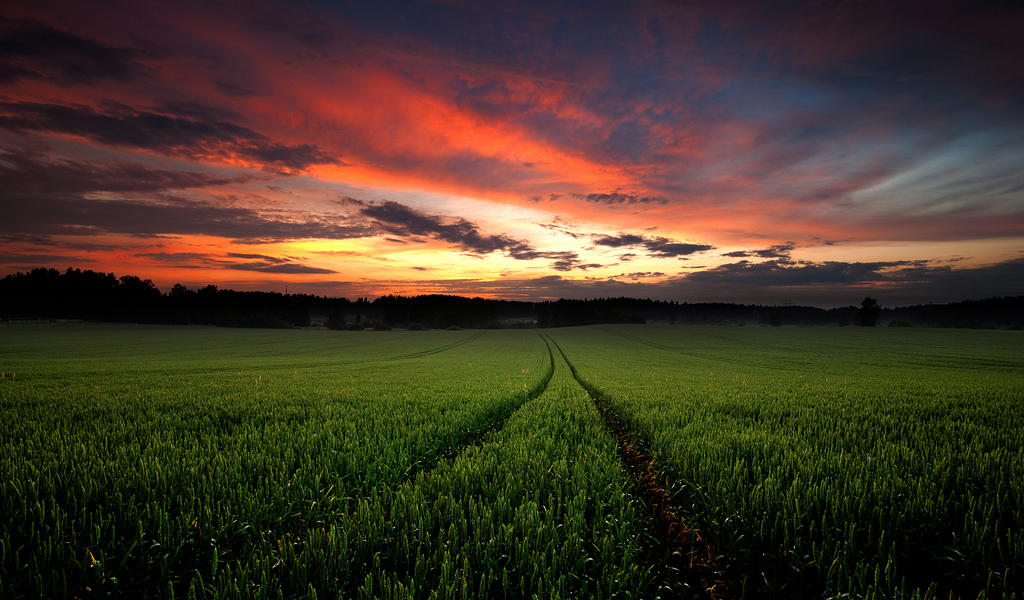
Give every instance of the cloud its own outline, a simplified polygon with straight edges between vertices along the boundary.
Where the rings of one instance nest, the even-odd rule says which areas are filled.
[[[556,216],[553,222],[547,223],[537,223],[540,227],[559,233],[566,235],[574,239],[579,239],[585,236],[585,234],[577,232],[571,229],[567,223],[559,217]]]
[[[205,253],[187,252],[145,252],[143,253],[136,253],[135,256],[163,262],[168,262],[189,261],[206,263],[210,261],[210,255]]]
[[[478,226],[462,218],[446,220],[438,216],[424,214],[398,202],[386,201],[378,204],[368,204],[359,211],[364,215],[373,219],[383,231],[396,236],[428,236],[458,245],[466,251],[475,254],[486,254],[496,251],[503,251],[516,258],[533,253],[532,248],[523,241],[515,240],[505,235],[486,235],[481,233]]]
[[[598,263],[583,263],[575,252],[561,252],[563,257],[553,263],[552,268],[559,271],[586,270],[605,266]]]
[[[260,254],[234,253],[227,253],[227,257],[247,259],[254,259],[276,264],[287,262],[287,259]]]
[[[854,284],[881,281],[892,277],[885,272],[897,267],[922,266],[922,261],[844,262],[840,261],[810,262],[793,263],[786,258],[757,263],[750,262],[745,260],[695,272],[688,275],[687,280],[691,282],[712,283],[750,283],[759,287],[772,286],[793,286],[817,284]]]
[[[343,216],[255,209],[235,206],[224,206],[171,194],[175,191],[247,181],[249,176],[224,176],[195,171],[176,171],[152,168],[135,163],[99,163],[52,159],[30,151],[18,153],[0,151],[0,186],[4,191],[4,201],[0,206],[0,237],[71,247],[65,243],[55,243],[50,236],[59,235],[85,236],[100,233],[116,233],[143,236],[197,234],[231,238],[249,242],[307,238],[346,239],[371,236],[375,232],[361,220]],[[98,192],[121,195],[117,199],[91,197]],[[80,245],[83,250],[103,250],[94,244]]]
[[[372,231],[363,224],[342,216],[320,216],[308,214],[264,213],[249,208],[212,205],[204,202],[175,197],[165,197],[159,201],[86,199],[78,197],[8,196],[11,201],[0,207],[0,234],[74,235],[88,235],[100,233],[116,233],[140,236],[175,235],[208,235],[255,243],[292,239],[350,239],[372,235]]]
[[[713,246],[706,244],[696,244],[679,242],[660,236],[646,236],[621,233],[617,235],[606,235],[600,234],[594,235],[593,240],[596,245],[615,248],[628,247],[641,247],[647,250],[649,256],[662,258],[667,257],[680,257],[713,249]]]
[[[37,196],[67,194],[82,194],[90,192],[109,192],[132,193],[169,191],[222,185],[250,180],[249,176],[221,176],[195,171],[168,170],[152,168],[136,163],[121,162],[97,163],[47,158],[43,153],[22,150],[18,152],[0,150],[0,186],[9,193],[30,192]]]
[[[256,263],[232,263],[230,269],[261,272],[266,273],[291,274],[324,274],[337,273],[334,270],[322,268],[312,267],[305,265],[293,263],[276,264]]]
[[[643,236],[632,234],[620,234],[615,236],[607,235],[602,235],[595,238],[594,244],[616,248],[626,246],[635,246],[643,244],[645,240]]]
[[[501,252],[516,260],[555,259],[554,268],[558,270],[569,270],[580,267],[577,253],[569,251],[540,251],[524,240],[518,240],[503,234],[483,234],[476,224],[461,218],[447,218],[423,213],[397,202],[389,201],[373,204],[351,199],[344,199],[345,204],[357,203],[362,206],[360,213],[373,219],[381,231],[394,236],[405,237],[428,237],[454,244],[469,254],[484,255],[494,252]]]
[[[39,253],[14,253],[0,252],[0,264],[16,265],[24,265],[28,264],[41,265],[52,265],[56,263],[66,263],[73,264],[85,262],[94,262],[94,259],[84,256],[63,255]]]
[[[136,109],[109,102],[102,111],[87,106],[23,102],[1,102],[0,107],[0,128],[20,132],[33,131],[81,136],[107,145],[135,147],[164,154],[198,160],[239,159],[268,169],[286,172],[299,171],[316,164],[340,163],[339,157],[329,154],[310,144],[291,145],[277,142],[244,126],[193,111],[189,114],[169,114]]]
[[[245,87],[228,82],[216,82],[216,85],[220,91],[229,96],[236,98],[247,98],[257,95],[254,91]]]
[[[57,240],[48,235],[28,233],[22,233],[6,234],[0,233],[0,242],[15,244],[25,244],[33,246],[59,247],[63,250],[74,250],[86,252],[106,252],[124,249],[123,246],[110,244],[89,242],[82,240]]]
[[[768,248],[764,249],[744,251],[735,251],[721,254],[722,256],[735,258],[754,257],[764,258],[789,259],[790,253],[795,247],[795,243],[791,242],[786,242],[774,245]]]
[[[667,204],[668,200],[662,197],[650,196],[643,196],[616,191],[608,193],[573,194],[573,196],[591,203],[608,205],[659,204]]]
[[[85,4],[20,4],[19,14],[35,14],[42,22],[0,21],[0,127],[53,141],[40,165],[0,161],[0,231],[19,235],[202,232],[244,241],[384,234],[409,245],[436,240],[476,256],[508,255],[569,277],[594,264],[592,254],[677,258],[711,255],[711,245],[772,232],[763,244],[725,255],[732,260],[775,261],[780,273],[735,269],[712,285],[826,275],[828,267],[794,262],[781,240],[982,240],[949,252],[995,257],[996,238],[1020,238],[1021,100],[1019,9],[942,7],[915,20],[913,9],[784,6],[767,17],[710,3],[655,3],[584,8],[570,4],[537,5],[500,15],[486,6],[401,5],[387,1],[355,10],[305,6],[301,11],[257,3],[242,12],[207,5],[133,3],[105,12]],[[527,236],[467,212],[460,220],[434,216],[424,207],[420,222],[374,218],[360,212],[366,205],[335,210],[358,218],[301,212],[322,205],[313,177],[293,178],[267,197],[243,200],[248,209],[222,203],[201,193],[233,176],[199,170],[181,174],[153,167],[152,153],[212,162],[263,166],[273,172],[311,171],[322,162],[358,162],[359,168],[323,169],[325,189],[404,190],[423,199],[451,194],[510,202],[530,197],[578,222],[611,223],[630,232],[594,238],[569,226]],[[139,165],[89,165],[87,156],[140,154]],[[667,231],[693,231],[693,244],[657,236]],[[872,285],[870,279],[912,266],[884,267],[861,283],[808,285]],[[657,218],[663,231],[644,231]]]
[[[205,253],[181,252],[146,252],[134,254],[136,256],[146,258],[178,268],[210,268],[247,271],[280,274],[328,274],[337,273],[334,270],[310,266],[284,258],[258,254],[228,253],[224,256],[231,258],[239,258],[258,259],[250,262],[240,262]]]
[[[663,237],[646,238],[642,246],[647,249],[652,256],[661,257],[673,257],[686,256],[692,254],[709,250],[714,247],[706,244],[696,244],[676,242]]]
[[[854,304],[865,295],[877,296],[884,305],[893,305],[952,301],[1008,295],[1019,295],[1024,288],[1024,258],[984,266],[954,269],[951,265],[922,261],[845,262],[841,261],[797,262],[774,260],[758,263],[742,261],[688,274],[674,279],[670,285],[679,296],[744,302],[795,302],[826,306]]]
[[[86,37],[81,37],[37,21],[0,19],[0,84],[14,83],[21,79],[40,79],[66,86],[91,83],[104,80],[131,80],[148,73],[148,68],[138,60],[144,57],[144,53],[134,48],[107,45]]]
[[[641,280],[665,276],[656,272],[621,274],[615,277],[575,279],[554,275],[532,278],[506,278],[492,281],[474,280],[426,280],[416,283],[438,292],[468,295],[487,295],[528,300],[551,298],[643,297],[690,302],[729,302],[767,304],[793,303],[826,307],[856,304],[866,295],[878,297],[883,306],[897,306],[931,302],[943,302],[1020,294],[1024,286],[1024,257],[981,267],[953,269],[947,265],[936,266],[918,261],[805,263],[796,265],[774,261],[756,264],[744,261],[714,269],[669,277],[653,282]]]

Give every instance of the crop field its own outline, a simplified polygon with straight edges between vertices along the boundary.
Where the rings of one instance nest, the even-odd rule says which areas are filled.
[[[1024,591],[1024,337],[1019,331],[620,325],[540,330],[375,331],[267,330],[78,323],[0,327],[0,598],[835,598],[1022,598]]]

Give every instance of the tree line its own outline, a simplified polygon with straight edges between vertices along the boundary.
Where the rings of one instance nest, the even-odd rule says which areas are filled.
[[[553,327],[609,323],[665,322],[681,324],[911,326],[993,328],[1021,328],[1024,323],[1024,296],[940,304],[886,308],[869,296],[856,305],[827,309],[803,306],[776,306],[724,303],[694,303],[622,297],[531,302],[460,297],[451,295],[385,296],[352,300],[314,295],[220,289],[212,285],[193,290],[178,283],[164,294],[148,279],[85,270],[36,268],[28,272],[11,274],[0,280],[0,318],[7,320],[36,319],[65,319],[176,324],[207,324],[244,327],[298,327],[316,324],[335,329]]]

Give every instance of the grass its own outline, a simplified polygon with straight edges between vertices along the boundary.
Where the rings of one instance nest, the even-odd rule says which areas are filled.
[[[674,486],[673,497],[712,538],[732,566],[748,597],[978,597],[1013,597],[1021,592],[1024,558],[1022,496],[1024,489],[1024,357],[1017,332],[665,327],[616,326],[552,332],[582,375],[646,443]]]
[[[596,396],[657,466],[673,510],[706,536],[733,582],[732,597],[1020,598],[1023,574],[1024,410],[1024,340],[1018,332],[902,329],[615,326],[532,331],[393,331],[250,330],[126,325],[68,324],[0,328],[0,597],[91,597],[625,598],[712,593],[665,585],[652,514],[591,397]],[[585,391],[546,335],[571,359]]]

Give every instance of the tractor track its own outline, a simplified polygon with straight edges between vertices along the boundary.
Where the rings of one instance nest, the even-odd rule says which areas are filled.
[[[546,390],[553,376],[555,368],[554,354],[549,340],[540,335],[545,344],[549,359],[546,372],[538,383],[528,390],[524,390],[522,401],[499,411],[484,420],[489,422],[484,426],[474,430],[433,455],[418,460],[407,468],[401,479],[390,484],[395,487],[403,485],[416,485],[418,479],[447,461],[452,460],[470,447],[482,443],[488,435],[503,428],[509,419],[528,402],[542,395]],[[314,527],[301,522],[295,530],[300,536],[304,535],[306,530]],[[478,338],[484,332],[480,332],[468,338],[456,343],[457,346]],[[335,523],[329,522],[315,527],[320,528]]]
[[[436,354],[450,350],[480,338],[485,332],[479,331],[455,342],[417,352],[393,357],[384,360],[399,360],[423,357]]]
[[[415,481],[419,477],[437,467],[441,462],[454,458],[463,452],[466,448],[479,443],[490,433],[500,430],[513,415],[529,401],[542,395],[546,390],[553,376],[555,368],[554,355],[549,341],[541,336],[547,348],[549,360],[546,372],[538,383],[532,388],[525,391],[522,401],[490,419],[490,424],[476,431],[432,460],[418,465],[413,465],[407,473],[406,480]],[[482,331],[477,335],[458,344],[460,345],[482,335]]]
[[[685,511],[673,505],[666,484],[666,479],[659,470],[645,440],[628,426],[609,404],[603,393],[579,375],[575,367],[559,344],[548,336],[550,343],[558,350],[577,383],[586,391],[616,441],[619,457],[625,469],[631,476],[639,494],[652,511],[652,529],[655,535],[648,549],[652,566],[652,587],[657,598],[697,598],[713,600],[727,600],[738,596],[738,587],[723,563],[721,556],[703,536],[685,519]]]

